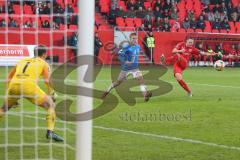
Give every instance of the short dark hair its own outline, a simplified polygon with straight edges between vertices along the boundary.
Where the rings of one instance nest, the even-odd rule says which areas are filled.
[[[131,33],[129,37],[131,38],[133,36],[137,36],[137,34],[138,33],[135,32]]]
[[[36,46],[34,49],[34,56],[36,57],[40,57],[44,55],[45,53],[46,55],[46,47],[43,45],[38,45],[40,46]]]

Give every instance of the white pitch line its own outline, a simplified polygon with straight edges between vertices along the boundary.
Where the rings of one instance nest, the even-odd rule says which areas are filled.
[[[186,138],[182,138],[170,136],[164,135],[155,134],[143,132],[139,132],[135,131],[127,130],[116,128],[112,128],[100,126],[93,126],[93,128],[109,131],[115,132],[119,132],[124,133],[133,134],[141,136],[151,137],[168,140],[174,141],[178,141],[187,143],[196,144],[206,145],[207,146],[219,148],[231,150],[235,150],[240,151],[240,147],[230,146],[208,142],[206,142],[199,140],[190,139]],[[75,124],[74,122],[60,121],[57,122],[60,123],[64,123]],[[28,118],[33,118],[35,119],[36,117],[28,115],[23,115]],[[38,119],[43,120],[45,120],[45,118],[38,117]],[[19,114],[15,114],[11,113],[11,115],[15,115],[20,116]]]
[[[189,82],[186,84],[196,85],[203,86],[214,87],[229,88],[236,89],[240,89],[240,86],[223,85],[213,84],[196,83],[193,83]],[[73,84],[76,84],[76,80],[68,79],[66,80],[65,81],[65,82]],[[107,79],[103,80],[105,79],[101,80],[97,80],[96,82],[111,82],[111,80],[105,80]],[[168,81],[170,82],[163,80],[164,81],[170,83],[178,84],[176,83],[178,82],[172,81]]]

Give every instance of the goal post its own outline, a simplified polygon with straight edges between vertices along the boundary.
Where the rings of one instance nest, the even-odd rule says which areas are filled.
[[[78,0],[79,16],[78,22],[79,26],[78,30],[79,36],[79,43],[78,56],[87,55],[93,56],[94,50],[94,27],[95,1],[93,0]],[[91,160],[92,158],[92,121],[90,117],[90,120],[84,121],[79,121],[75,123],[77,123],[76,138],[76,160]],[[85,97],[79,96],[77,99],[77,109],[78,113],[81,113],[92,110],[93,98],[91,97]],[[78,76],[77,77],[78,86],[84,86],[88,88],[93,88],[93,83],[85,83],[83,79],[83,77],[86,73],[83,67],[79,67],[77,71]],[[91,68],[90,65],[93,65],[93,59],[89,62],[88,63],[88,67]],[[89,70],[89,72],[93,72],[94,71]]]

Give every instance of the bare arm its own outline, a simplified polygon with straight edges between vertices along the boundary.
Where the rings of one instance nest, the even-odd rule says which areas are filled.
[[[180,50],[175,47],[172,51],[173,54],[184,53],[185,51],[185,49],[180,49]]]
[[[7,81],[7,85],[8,85],[14,75],[16,71],[16,67],[12,68],[12,69],[8,75]]]

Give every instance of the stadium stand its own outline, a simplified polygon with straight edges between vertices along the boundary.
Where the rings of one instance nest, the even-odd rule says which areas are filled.
[[[225,33],[234,34],[240,33],[240,4],[239,0],[230,0],[220,1],[216,4],[210,0],[209,2],[198,0],[96,0],[95,31],[101,31],[112,30],[116,26],[122,28],[126,27],[130,28],[143,29],[151,31],[162,32],[196,33],[206,32],[207,33]],[[73,32],[77,30],[78,26],[77,11],[77,0],[70,0],[66,1],[62,0],[36,2],[34,1],[12,1],[0,0],[0,28],[1,34],[0,43],[7,44],[20,44],[20,42],[27,44],[43,44],[50,47],[62,47],[66,38],[66,32]],[[195,22],[188,28],[183,28],[183,23],[186,17],[192,22]],[[152,20],[145,24],[147,15]],[[24,35],[22,39],[18,36],[20,32]],[[177,11],[176,15],[172,15],[173,10]],[[4,33],[5,29],[13,32]],[[53,38],[54,42],[50,42],[50,38]],[[218,18],[219,22],[215,25]],[[70,48],[68,52],[72,52]],[[131,12],[129,8],[133,9]],[[180,25],[178,27],[177,21]],[[224,20],[227,22],[224,24]]]

